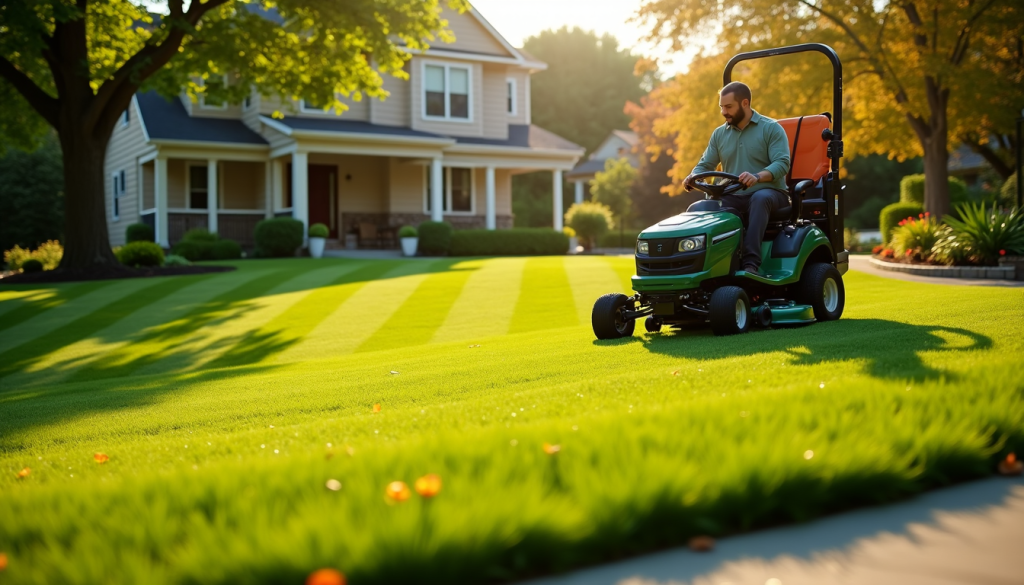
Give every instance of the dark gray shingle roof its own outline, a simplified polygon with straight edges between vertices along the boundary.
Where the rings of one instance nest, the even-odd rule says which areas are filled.
[[[267,145],[267,141],[239,120],[202,117],[190,117],[179,99],[175,98],[168,100],[155,92],[137,93],[138,103],[146,129],[151,140],[174,140],[250,144]]]
[[[368,122],[349,120],[333,116],[320,118],[312,118],[288,116],[277,121],[295,130],[302,130],[328,132],[360,133],[376,135],[412,137],[443,139],[447,137],[436,134],[415,130],[408,128],[373,124]]]
[[[567,178],[571,178],[575,176],[584,175],[589,175],[604,170],[606,159],[588,159],[579,164],[567,173]]]
[[[457,142],[461,144],[476,144],[483,145],[541,149],[582,150],[582,147],[549,131],[534,125],[510,124],[508,128],[508,138],[504,140],[472,137],[456,137]]]

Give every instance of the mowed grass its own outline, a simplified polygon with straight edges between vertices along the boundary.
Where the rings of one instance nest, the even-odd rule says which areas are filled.
[[[551,257],[388,261],[303,260],[239,262],[236,272],[200,276],[75,284],[44,288],[0,287],[0,549],[10,562],[0,581],[12,583],[301,583],[314,568],[336,567],[354,583],[489,583],[562,570],[680,543],[695,534],[723,535],[906,497],[922,490],[991,474],[998,458],[1024,448],[1024,300],[1020,289],[923,285],[848,273],[846,314],[837,322],[716,339],[706,330],[645,334],[614,342],[595,342],[588,323],[591,304],[603,292],[629,290],[630,258]],[[411,483],[428,472],[440,474],[444,485],[438,497],[389,503],[384,487],[394,479]],[[329,478],[342,482],[339,492],[324,487]],[[561,446],[556,455],[545,454],[544,443]],[[98,451],[111,457],[104,465],[92,460]]]

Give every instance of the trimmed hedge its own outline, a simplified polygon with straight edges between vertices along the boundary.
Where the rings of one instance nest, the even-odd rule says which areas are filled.
[[[308,233],[309,237],[316,237],[325,238],[329,237],[330,232],[328,227],[324,224],[321,223],[317,223],[310,226]]]
[[[155,242],[155,237],[154,230],[148,225],[140,223],[135,223],[126,227],[126,242],[129,243],[140,241],[151,242]]]
[[[162,266],[165,260],[162,248],[156,243],[145,241],[137,241],[126,244],[119,249],[116,254],[119,262],[125,266],[136,267],[155,267]]]
[[[504,230],[488,230],[476,229],[455,231],[451,238],[450,256],[502,256],[565,255],[568,249],[569,237],[565,234],[546,228],[517,228]]]
[[[883,244],[888,245],[892,232],[897,226],[900,221],[909,217],[917,217],[924,212],[923,205],[916,203],[906,203],[900,202],[891,204],[883,208],[879,217],[879,223]]]
[[[183,240],[173,247],[173,254],[180,256],[192,262],[210,260],[229,260],[241,258],[242,249],[239,243],[229,239],[205,240]]]
[[[598,239],[597,247],[604,248],[617,248],[621,247],[630,248],[635,247],[640,231],[626,230],[622,233],[621,244],[620,246],[620,233],[617,231],[609,231]]]
[[[219,236],[215,233],[211,232],[204,228],[197,228],[187,231],[182,237],[182,241],[197,242],[206,242],[211,243],[219,240]]]
[[[282,217],[262,220],[256,225],[255,234],[256,255],[260,257],[293,257],[297,249],[302,245],[304,228],[302,222],[293,218]]]
[[[420,252],[426,255],[443,255],[448,253],[451,247],[454,228],[448,222],[438,222],[428,221],[420,224],[418,229],[419,237],[418,248]]]
[[[900,203],[908,204],[913,203],[920,205],[924,205],[925,177],[924,173],[904,176],[900,183]],[[966,184],[963,180],[952,176],[948,178],[948,185],[950,201],[952,206],[969,201],[968,189]]]
[[[42,272],[44,269],[43,263],[37,259],[31,258],[22,263],[20,267],[23,272],[28,273],[33,273]]]

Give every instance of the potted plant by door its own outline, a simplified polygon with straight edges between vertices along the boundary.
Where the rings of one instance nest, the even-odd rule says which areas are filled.
[[[418,242],[418,233],[415,227],[409,226],[404,226],[399,230],[399,234],[402,250],[404,256],[415,256],[417,252]]]
[[[321,223],[317,223],[310,226],[308,234],[309,236],[309,247],[310,253],[313,258],[322,258],[325,247],[326,240],[329,235],[329,228],[325,225]]]

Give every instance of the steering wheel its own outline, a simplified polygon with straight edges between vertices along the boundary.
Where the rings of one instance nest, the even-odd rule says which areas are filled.
[[[723,172],[713,171],[708,172],[698,173],[692,177],[692,185],[697,189],[707,194],[710,199],[716,199],[743,189],[744,185],[739,182],[739,177],[735,175]],[[716,184],[705,183],[703,179],[716,178],[723,179],[723,181]]]

